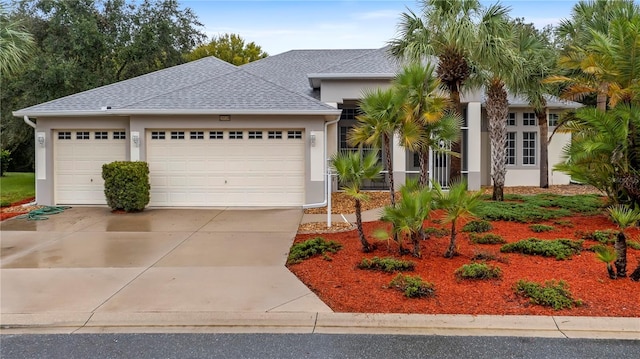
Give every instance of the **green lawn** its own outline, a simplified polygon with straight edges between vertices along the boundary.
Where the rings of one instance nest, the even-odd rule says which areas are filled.
[[[35,173],[5,173],[5,177],[0,177],[0,205],[5,206],[15,202],[30,198],[35,196]]]

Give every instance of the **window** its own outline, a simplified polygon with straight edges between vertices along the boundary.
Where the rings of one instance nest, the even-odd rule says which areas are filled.
[[[94,138],[97,140],[104,140],[108,139],[108,132],[96,131],[95,134]]]
[[[516,163],[516,132],[507,132],[506,145],[506,165],[515,165]]]
[[[164,140],[165,138],[165,132],[163,131],[152,131],[151,135],[151,139],[154,140]]]
[[[301,139],[302,137],[302,131],[288,131],[288,139]]]
[[[261,131],[249,131],[248,136],[249,139],[262,139],[263,137],[263,132]]]
[[[241,131],[229,131],[229,139],[242,139],[243,137],[243,132]]]
[[[179,139],[185,139],[185,132],[183,131],[172,131],[171,134],[171,138],[172,140]]]
[[[61,140],[70,140],[71,138],[71,132],[59,132],[58,135],[58,139]]]
[[[209,139],[223,139],[223,132],[221,131],[210,131],[209,134]]]
[[[88,132],[76,132],[76,139],[79,140],[89,140],[90,138],[90,133]]]
[[[516,126],[516,113],[511,112],[508,114],[507,121],[507,126]]]
[[[268,138],[271,139],[282,139],[282,131],[268,131]]]
[[[126,139],[126,132],[122,131],[114,131],[113,134],[113,138],[114,140],[117,139],[123,140]]]
[[[559,115],[554,113],[550,113],[549,115],[548,113],[548,126],[550,126],[554,127],[558,125],[559,117]]]
[[[190,134],[190,139],[204,139],[204,132],[202,131],[191,131]]]
[[[536,126],[536,120],[535,113],[523,113],[523,125],[526,126]]]
[[[522,155],[523,153],[523,165],[536,165],[536,132],[523,132]]]

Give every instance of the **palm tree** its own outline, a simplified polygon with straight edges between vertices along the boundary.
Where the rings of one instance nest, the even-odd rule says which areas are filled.
[[[474,216],[475,212],[482,201],[480,192],[470,193],[466,191],[467,185],[465,181],[457,181],[452,184],[448,191],[443,191],[439,183],[433,182],[433,192],[434,206],[445,211],[446,215],[445,220],[451,223],[451,232],[449,246],[443,257],[451,258],[456,254],[456,239],[457,231],[456,224],[458,220],[470,216]]]
[[[404,68],[396,77],[393,84],[397,91],[398,102],[401,108],[400,113],[402,120],[398,129],[402,146],[418,153],[420,160],[420,185],[425,187],[428,183],[428,166],[429,150],[442,151],[452,154],[454,153],[443,149],[439,145],[440,141],[456,141],[459,135],[459,131],[462,121],[461,117],[452,112],[447,110],[449,102],[437,94],[440,82],[433,74],[433,65],[422,66],[416,62]]]
[[[636,209],[632,209],[627,206],[621,205],[615,205],[608,208],[609,214],[612,220],[620,229],[616,237],[616,240],[614,246],[616,253],[615,268],[616,266],[617,277],[621,278],[626,277],[627,273],[626,266],[627,268],[627,250],[626,237],[624,231],[627,228],[633,225],[640,220],[640,211]]]
[[[607,271],[610,279],[616,279],[616,274],[611,263],[615,261],[617,257],[616,252],[609,247],[600,247],[595,250],[596,258],[606,264]]]
[[[361,202],[369,199],[366,193],[361,191],[363,181],[367,179],[374,179],[378,177],[382,168],[378,161],[378,155],[377,151],[372,151],[363,157],[357,150],[352,152],[340,152],[334,155],[331,160],[332,166],[338,176],[339,183],[348,195],[354,199],[355,205],[356,222],[363,251],[368,252],[372,251],[372,246],[367,240],[365,236],[362,224],[361,207]]]
[[[420,240],[422,237],[424,220],[428,218],[430,212],[431,202],[431,191],[426,187],[419,187],[415,181],[407,181],[409,182],[400,188],[401,196],[399,202],[394,206],[388,206],[384,208],[381,220],[392,223],[393,227],[393,234],[399,245],[400,254],[403,254],[402,240],[401,238],[405,235],[409,237],[413,245],[413,254],[416,258],[421,256],[420,247]]]
[[[400,125],[399,109],[396,100],[397,98],[393,89],[381,90],[383,89],[366,90],[360,104],[360,108],[363,114],[356,117],[358,122],[351,130],[348,135],[348,141],[354,145],[372,145],[376,147],[382,147],[389,178],[389,188],[391,204],[393,207],[396,202],[394,185],[393,166],[391,152],[391,140],[396,132]]]
[[[10,73],[16,72],[23,64],[31,50],[34,48],[34,41],[32,35],[25,31],[19,22],[10,17],[5,2],[0,2],[0,75],[4,76]]]

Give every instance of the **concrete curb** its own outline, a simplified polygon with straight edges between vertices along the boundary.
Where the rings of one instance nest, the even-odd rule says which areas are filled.
[[[387,314],[283,312],[273,313],[238,312],[234,313],[224,312],[119,312],[115,313],[97,312],[95,313],[16,314],[2,314],[0,334],[101,333],[231,333],[370,334],[431,335],[454,336],[500,336],[566,338],[616,339],[640,340],[640,318],[524,316]]]

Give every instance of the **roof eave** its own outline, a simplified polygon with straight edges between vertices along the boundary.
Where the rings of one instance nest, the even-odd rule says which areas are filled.
[[[395,78],[396,74],[394,73],[311,73],[307,75],[309,82],[310,86],[315,89],[320,87],[322,80],[366,80],[387,80]]]
[[[315,110],[241,110],[215,109],[198,110],[172,109],[159,109],[155,110],[135,109],[107,109],[109,110],[65,111],[27,111],[19,110],[13,112],[13,116],[20,117],[27,116],[36,118],[41,117],[77,117],[108,116],[154,115],[310,115],[327,116],[340,115],[341,111],[337,109]]]

